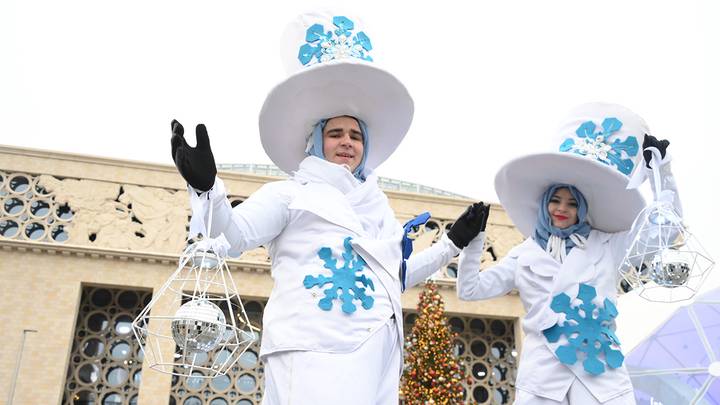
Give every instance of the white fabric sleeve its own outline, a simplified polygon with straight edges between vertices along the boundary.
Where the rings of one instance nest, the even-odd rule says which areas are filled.
[[[407,263],[406,288],[409,288],[420,283],[429,277],[442,267],[446,265],[456,256],[460,253],[461,249],[457,248],[449,238],[444,233],[439,240],[426,249],[416,254],[411,255]]]
[[[277,182],[267,183],[236,207],[232,208],[227,198],[227,194],[223,181],[216,177],[215,185],[209,191],[202,193],[197,197],[204,201],[203,214],[203,222],[207,223],[209,219],[209,205],[213,209],[210,227],[210,237],[217,237],[222,233],[231,245],[229,252],[230,256],[236,257],[246,251],[268,243],[280,234],[289,221],[289,213],[288,206],[292,198],[289,182]]]
[[[484,249],[485,233],[482,232],[464,249],[460,256],[456,289],[459,300],[482,300],[505,295],[515,288],[515,275],[517,264],[516,258],[507,256],[497,264],[480,272],[480,266]]]

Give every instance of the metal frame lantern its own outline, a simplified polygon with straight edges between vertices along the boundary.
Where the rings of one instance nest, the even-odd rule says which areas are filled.
[[[150,368],[164,373],[195,378],[213,378],[227,373],[257,338],[259,329],[251,325],[226,262],[227,251],[229,244],[223,235],[217,238],[204,237],[186,248],[180,258],[178,267],[132,324],[134,333],[139,342]],[[212,207],[209,214],[212,219]]]
[[[690,299],[697,293],[715,263],[700,243],[683,222],[681,217],[672,204],[673,195],[661,192],[660,157],[653,151],[652,165],[655,194],[655,200],[641,211],[634,223],[631,231],[635,236],[619,268],[620,274],[629,288],[638,291],[640,297],[655,302],[676,302]]]

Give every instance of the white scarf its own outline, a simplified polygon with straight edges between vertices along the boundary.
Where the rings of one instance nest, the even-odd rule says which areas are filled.
[[[551,234],[548,239],[548,241],[545,249],[547,253],[560,263],[563,263],[567,256],[566,249],[565,239]],[[574,243],[576,248],[584,249],[586,245],[587,239],[583,236],[574,232],[569,237]]]
[[[376,238],[389,238],[396,232],[399,225],[388,203],[387,198],[377,184],[377,177],[372,170],[365,168],[367,176],[364,182],[359,181],[345,166],[339,165],[314,156],[308,156],[300,164],[298,170],[293,173],[292,179],[301,183],[325,183],[331,185],[344,194],[369,237]]]

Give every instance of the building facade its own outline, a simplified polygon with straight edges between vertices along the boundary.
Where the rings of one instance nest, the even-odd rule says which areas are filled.
[[[16,404],[118,404],[249,405],[261,402],[264,369],[257,356],[259,340],[254,343],[227,375],[213,378],[171,376],[150,369],[131,330],[132,321],[178,266],[178,257],[186,243],[190,212],[186,186],[172,166],[0,146],[0,277],[2,281],[0,315],[0,401]],[[484,404],[512,404],[521,330],[518,322],[524,311],[517,294],[474,303],[457,300],[454,283],[457,266],[455,261],[432,276],[441,287],[450,326],[457,335],[454,348],[471,377],[466,387],[466,401]],[[414,242],[417,252],[432,244],[471,201],[436,189],[417,187],[414,191],[410,183],[385,180],[386,192],[400,223],[426,210],[433,216]],[[228,262],[251,322],[262,331],[262,312],[272,287],[269,257],[261,247]],[[500,206],[493,204],[487,232],[488,247],[481,267],[485,268],[501,258],[522,238]],[[271,176],[220,170],[235,206],[265,183],[278,178]],[[407,334],[413,323],[420,285],[403,293],[404,320]]]

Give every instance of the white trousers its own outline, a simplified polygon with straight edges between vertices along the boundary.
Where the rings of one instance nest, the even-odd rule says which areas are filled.
[[[633,392],[626,393],[603,403],[599,402],[577,378],[572,384],[565,398],[561,401],[555,401],[547,398],[541,397],[520,389],[516,390],[514,405],[636,405],[636,403]]]
[[[397,405],[399,401],[399,373],[402,359],[401,346],[397,334],[395,320],[391,319],[356,350],[352,352],[339,354],[308,351],[293,351],[274,353],[265,357],[264,362],[265,387],[262,405],[321,405],[325,404],[362,405]]]

